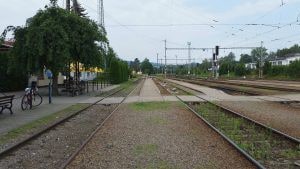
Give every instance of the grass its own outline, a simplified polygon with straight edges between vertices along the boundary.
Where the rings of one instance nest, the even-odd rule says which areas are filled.
[[[154,144],[144,144],[142,145],[137,145],[134,149],[134,153],[136,156],[145,155],[152,155],[156,153],[158,149],[158,145]]]
[[[197,112],[223,133],[232,140],[243,149],[256,159],[264,162],[270,159],[289,159],[300,158],[300,147],[296,147],[289,142],[280,138],[269,130],[256,126],[256,125],[241,118],[224,112],[224,111],[217,107],[211,104],[207,103],[203,103],[195,106]],[[292,163],[289,165],[293,165]]]
[[[161,110],[165,110],[171,107],[171,103],[169,102],[146,102],[148,103],[141,102],[137,102],[139,103],[133,103],[129,104],[129,106],[132,110],[139,111],[150,111]]]
[[[103,97],[108,95],[116,91],[122,89],[120,88],[124,88],[124,91],[131,91],[135,85],[134,85],[138,79],[136,78],[132,79],[130,79],[127,81],[120,84],[118,85],[120,86],[112,90],[101,93],[96,95],[96,97]]]
[[[36,131],[48,125],[61,118],[74,113],[79,110],[83,109],[84,108],[88,106],[85,104],[77,104],[69,107],[60,111],[47,116],[29,123],[28,123],[10,131],[6,134],[0,137],[0,144],[3,144],[11,142],[11,140],[18,138],[24,135],[32,133],[34,131]]]

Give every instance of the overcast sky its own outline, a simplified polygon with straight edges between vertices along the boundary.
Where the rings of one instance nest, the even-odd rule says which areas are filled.
[[[187,47],[187,42],[191,42],[193,47],[212,47],[219,45],[222,47],[247,47],[260,46],[260,41],[264,41],[264,46],[271,51],[275,51],[279,48],[289,47],[294,44],[299,43],[300,39],[300,0],[229,0],[225,1],[221,0],[104,0],[105,12],[105,23],[111,45],[122,59],[127,60],[132,60],[137,57],[142,60],[147,56],[152,62],[156,62],[156,53],[159,53],[160,59],[164,54],[164,45],[163,40],[168,39],[167,47]],[[47,0],[0,0],[1,7],[0,14],[1,18],[0,31],[1,33],[7,25],[21,26],[25,24],[26,19],[34,15],[38,9],[42,9],[50,2]],[[97,20],[97,0],[78,0],[86,9],[90,18]],[[211,57],[211,51],[192,51],[192,56],[198,63],[205,58]],[[175,58],[175,55],[182,59],[187,59],[187,51],[167,51],[168,58]],[[249,50],[223,50],[219,53],[223,56],[231,52],[238,54],[242,53],[249,53]],[[59,5],[63,6],[64,2],[59,0]]]

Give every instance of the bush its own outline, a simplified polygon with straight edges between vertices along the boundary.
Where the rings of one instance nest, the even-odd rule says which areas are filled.
[[[288,76],[288,66],[272,66],[271,72],[267,75],[274,76]]]
[[[0,52],[0,92],[14,91],[18,90],[22,90],[26,87],[27,81],[26,74],[25,76],[23,71],[22,73],[22,69],[18,68],[19,69],[13,69],[9,71],[9,65],[10,53],[8,52]]]
[[[293,62],[289,65],[288,69],[288,73],[291,77],[296,78],[300,78],[300,60],[298,60]]]
[[[238,76],[245,76],[247,72],[246,68],[244,64],[237,64],[235,68],[235,74]]]
[[[128,81],[129,74],[129,69],[127,63],[116,58],[113,58],[111,62],[110,71],[110,80],[112,84],[118,84],[123,82]]]

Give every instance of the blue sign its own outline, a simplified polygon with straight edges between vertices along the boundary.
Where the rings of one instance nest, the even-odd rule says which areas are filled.
[[[49,78],[47,79],[52,79],[53,75],[51,70],[47,69],[46,72],[46,76]]]

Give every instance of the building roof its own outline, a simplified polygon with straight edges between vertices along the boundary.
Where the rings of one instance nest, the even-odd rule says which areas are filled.
[[[0,45],[0,52],[3,51],[9,51],[12,47],[13,49],[14,41],[12,40],[8,41],[4,41],[4,43]]]

